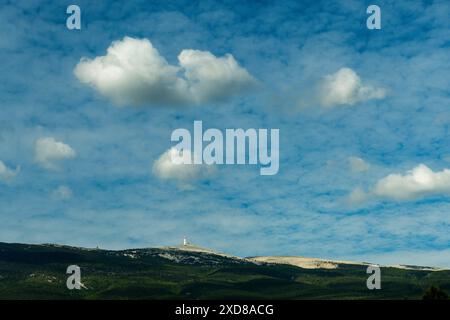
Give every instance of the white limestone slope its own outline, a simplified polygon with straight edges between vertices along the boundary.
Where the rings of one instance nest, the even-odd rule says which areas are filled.
[[[328,260],[313,258],[293,256],[260,256],[258,257],[250,257],[246,259],[248,260],[259,263],[284,264],[293,265],[301,268],[310,269],[336,269],[340,265],[346,264],[351,265],[369,265],[369,263],[356,262],[346,261],[338,261]]]
[[[258,263],[282,264],[293,265],[301,268],[310,269],[335,269],[340,267],[338,266],[349,265],[360,265],[362,266],[377,265],[373,263],[363,262],[350,261],[338,260],[327,260],[323,259],[313,258],[294,256],[260,256],[258,257],[250,257],[246,259]],[[410,270],[431,271],[436,271],[447,270],[442,268],[422,266],[402,265],[398,264],[396,265],[378,265],[381,267],[386,267]]]
[[[246,262],[249,262],[257,264],[285,264],[307,269],[335,269],[345,265],[356,265],[365,266],[374,265],[374,263],[339,260],[333,260],[296,256],[260,256],[243,258],[215,251],[211,249],[201,247],[190,243],[186,243],[178,246],[169,246],[163,247],[160,249],[170,250],[201,253],[216,255]],[[411,270],[434,271],[447,270],[442,268],[418,266],[404,265],[396,264],[398,265],[380,265],[380,267],[387,267]]]
[[[216,255],[229,258],[236,259],[242,259],[242,258],[232,255],[219,252],[215,251],[211,249],[205,248],[190,243],[177,246],[168,246],[162,247],[159,249],[170,250],[176,250],[201,253]]]

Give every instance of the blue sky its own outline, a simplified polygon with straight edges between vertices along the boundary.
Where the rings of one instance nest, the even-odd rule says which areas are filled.
[[[4,3],[0,13],[0,143],[0,241],[30,243],[50,242],[92,247],[115,248],[144,247],[177,244],[186,235],[193,243],[238,255],[293,255],[362,260],[380,263],[407,263],[450,267],[450,177],[450,147],[448,143],[450,94],[450,4],[446,1],[380,1],[382,30],[367,30],[366,23],[368,1],[200,1],[132,1],[80,1],[82,30],[66,29],[66,7],[73,2],[17,1]],[[149,98],[138,106],[126,102],[119,106],[110,95],[83,81],[74,72],[81,59],[105,56],[113,41],[124,41],[125,37],[148,40],[170,66],[178,66],[177,56],[185,49],[196,49],[221,57],[229,53],[258,84],[223,99],[200,99],[195,103],[157,105]],[[205,128],[280,128],[280,172],[273,176],[260,176],[257,166],[217,166],[214,175],[190,182],[190,188],[181,188],[174,179],[160,179],[152,170],[153,163],[172,146],[170,135],[175,128],[192,128],[194,120],[202,120]],[[37,154],[37,141],[50,137],[71,149],[49,166]],[[323,103],[343,75],[359,81],[342,99]],[[131,85],[123,90],[111,90],[116,95],[140,92]],[[421,163],[430,170],[414,171]]]

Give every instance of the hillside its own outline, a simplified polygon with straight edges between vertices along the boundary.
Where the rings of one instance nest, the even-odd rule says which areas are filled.
[[[312,263],[309,258],[257,257],[244,259],[191,245],[187,246],[120,250],[115,251],[109,250],[90,249],[53,245],[33,245],[0,243],[0,299],[245,299],[418,299],[429,285],[437,285],[450,293],[450,270],[436,271],[387,267],[382,267],[382,290],[371,291],[366,288],[366,265],[347,262],[327,262],[324,267],[311,265],[307,267],[298,263]],[[88,288],[80,290],[67,290],[66,285],[66,267],[73,264],[80,266],[82,275],[82,283]]]

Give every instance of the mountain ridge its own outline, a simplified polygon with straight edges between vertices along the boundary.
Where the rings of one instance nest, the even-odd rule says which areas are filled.
[[[385,265],[376,263],[359,261],[341,260],[328,259],[300,256],[284,256],[286,255],[279,256],[275,255],[265,256],[256,256],[242,257],[217,251],[213,249],[207,248],[191,243],[176,245],[172,245],[156,247],[150,247],[123,249],[114,250],[110,249],[91,248],[67,245],[63,245],[50,243],[44,243],[42,244],[29,244],[32,245],[46,245],[56,247],[64,247],[90,251],[95,250],[114,251],[118,252],[129,251],[158,249],[163,250],[177,250],[189,252],[195,252],[221,256],[254,263],[261,263],[284,264],[296,266],[301,268],[312,269],[316,268],[333,269],[339,268],[339,265],[360,265],[362,266],[377,265],[384,268],[395,268],[409,270],[432,271],[446,271],[450,269],[434,266],[426,266],[403,264]]]
[[[242,258],[217,252],[194,245],[118,250],[108,250],[97,248],[82,248],[64,245],[50,244],[16,244],[0,243],[0,299],[258,299],[420,299],[426,289],[433,285],[450,291],[450,271],[443,270],[439,272],[425,270],[390,268],[382,268],[382,290],[368,290],[366,284],[367,278],[366,265],[356,264],[340,264],[335,268],[306,268],[287,263],[293,261],[276,261],[282,257],[272,257],[275,261],[259,261],[253,257]],[[72,265],[78,266],[81,271],[81,282],[88,289],[76,290],[68,290],[66,283],[68,277],[67,268]],[[315,263],[316,259],[297,257],[303,263]],[[268,257],[259,257],[264,260]]]
[[[176,246],[165,246],[160,248],[166,249],[183,250],[197,252],[202,252],[240,259],[252,262],[263,263],[288,264],[302,268],[317,268],[334,269],[339,267],[339,265],[361,265],[365,266],[374,265],[378,265],[382,267],[405,269],[413,270],[434,271],[448,270],[450,269],[440,267],[398,264],[392,265],[384,265],[375,263],[344,260],[325,259],[319,258],[300,256],[259,256],[241,257],[216,251],[210,248],[206,248],[193,244],[187,243],[189,244],[183,244]]]

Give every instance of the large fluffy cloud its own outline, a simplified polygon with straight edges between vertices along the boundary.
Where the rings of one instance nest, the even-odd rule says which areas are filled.
[[[178,157],[183,157],[183,153],[188,152],[191,159],[193,159],[193,155],[187,150],[178,150],[175,148],[171,148],[163,153],[154,163],[152,169],[154,175],[163,180],[171,180],[176,182],[182,189],[190,189],[195,181],[209,177],[213,172],[213,168],[211,165],[201,164],[185,164],[181,163],[179,164],[172,160]]]
[[[255,84],[255,79],[244,69],[240,66],[230,53],[220,58],[207,51],[191,50],[182,50],[178,57],[179,66],[170,65],[148,39],[137,39],[126,37],[122,40],[113,42],[107,50],[107,54],[93,59],[82,58],[74,70],[76,76],[80,81],[93,87],[102,95],[110,99],[119,106],[132,105],[165,105],[194,104],[223,101],[239,93],[246,91]]]
[[[6,181],[11,179],[19,173],[20,169],[20,167],[18,167],[14,170],[5,165],[0,159],[0,181]]]
[[[372,99],[381,99],[385,97],[387,92],[386,89],[365,85],[364,86],[360,78],[356,73],[356,72],[349,68],[341,68],[336,73],[325,76],[320,83],[318,87],[318,99],[320,104],[324,107],[332,107],[342,105],[352,105]]]
[[[421,164],[404,174],[397,173],[391,174],[379,180],[368,192],[364,192],[361,188],[356,188],[349,196],[350,203],[356,203],[364,201],[370,198],[381,198],[399,201],[419,199],[427,195],[450,194],[450,169],[445,169],[441,171],[435,172],[424,164]]]
[[[45,138],[41,138],[36,141],[35,148],[35,159],[39,164],[45,168],[50,169],[58,169],[58,162],[62,160],[75,158],[76,152],[68,145],[62,142],[58,142],[52,137],[47,137]]]

